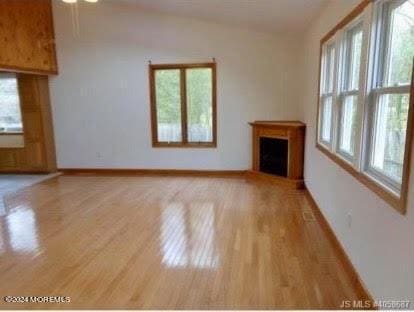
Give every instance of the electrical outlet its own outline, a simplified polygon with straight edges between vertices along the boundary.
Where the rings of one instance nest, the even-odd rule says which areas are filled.
[[[352,226],[352,215],[349,213],[348,212],[347,218],[347,222],[348,228],[351,228]]]
[[[96,158],[98,159],[102,159],[102,153],[100,152],[96,152]]]

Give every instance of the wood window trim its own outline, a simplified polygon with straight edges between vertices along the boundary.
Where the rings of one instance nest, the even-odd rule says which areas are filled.
[[[149,71],[150,92],[151,120],[151,127],[152,147],[157,148],[217,148],[217,93],[216,70],[216,62],[209,62],[211,63],[169,64],[149,64]],[[187,108],[186,85],[186,69],[192,69],[194,68],[210,68],[212,71],[212,142],[188,142],[187,135]],[[158,139],[157,118],[156,109],[155,70],[164,70],[166,69],[173,69],[180,70],[180,81],[181,103],[181,118],[182,134],[183,142],[159,142]]]
[[[0,132],[0,136],[11,136],[22,135],[25,133],[21,132]]]
[[[318,142],[319,133],[320,95],[323,49],[324,44],[332,38],[338,31],[342,29],[363,12],[368,5],[374,2],[374,0],[364,0],[356,7],[331,30],[320,40],[319,67],[319,73],[317,95],[316,129],[315,142],[316,148],[350,174],[400,213],[405,215],[407,210],[407,206],[409,183],[411,164],[411,154],[414,138],[414,63],[413,65],[412,78],[410,90],[410,97],[408,114],[406,139],[405,148],[403,170],[401,189],[399,196],[372,178],[362,170],[360,171],[356,169],[350,164],[339,156],[333,153],[324,146]]]

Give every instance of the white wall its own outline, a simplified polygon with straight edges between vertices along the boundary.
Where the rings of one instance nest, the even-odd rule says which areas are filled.
[[[337,23],[353,9],[360,0],[338,0],[331,2],[314,23],[307,33],[304,48],[305,54],[305,86],[303,102],[303,119],[308,124],[305,160],[305,178],[307,186],[344,247],[351,260],[371,293],[376,299],[411,299],[411,308],[414,308],[414,164],[412,167],[407,216],[402,216],[372,192],[315,148],[319,48],[320,39]],[[352,214],[352,224],[350,229],[347,224],[347,214]]]
[[[51,93],[58,162],[59,168],[170,168],[193,169],[250,169],[251,155],[251,137],[248,122],[257,119],[296,119],[300,117],[299,104],[301,98],[297,81],[300,71],[297,61],[301,57],[300,42],[291,38],[249,31],[235,27],[142,11],[136,7],[102,1],[96,4],[81,4],[79,8],[80,36],[76,36],[73,31],[70,6],[60,1],[53,1],[59,69],[59,75],[51,80]],[[154,63],[210,61],[214,56],[218,63],[218,149],[155,149],[151,147],[148,76],[148,59]]]

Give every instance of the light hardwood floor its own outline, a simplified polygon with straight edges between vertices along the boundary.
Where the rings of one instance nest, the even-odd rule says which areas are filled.
[[[0,296],[71,296],[70,304],[6,304],[1,297],[0,308],[23,308],[29,306],[40,308],[129,308],[162,309],[169,308],[213,309],[323,308],[337,308],[343,300],[357,300],[357,292],[341,261],[340,256],[317,221],[305,221],[302,214],[312,210],[303,190],[292,190],[238,178],[201,177],[61,176],[27,188],[8,198],[6,208],[0,218]]]

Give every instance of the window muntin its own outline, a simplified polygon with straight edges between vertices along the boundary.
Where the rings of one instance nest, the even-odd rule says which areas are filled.
[[[16,74],[12,73],[0,73],[0,133],[21,133],[23,130],[22,118],[20,104],[20,99],[18,87],[18,80]]]
[[[206,63],[204,64],[184,64],[150,65],[151,109],[152,119],[153,147],[179,147],[183,146],[196,147],[216,147],[216,101],[215,78],[215,63]]]

